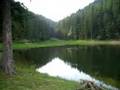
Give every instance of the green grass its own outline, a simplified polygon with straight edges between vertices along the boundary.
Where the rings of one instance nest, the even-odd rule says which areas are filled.
[[[17,71],[16,75],[12,76],[13,77],[8,76],[3,73],[0,72],[0,90],[76,90],[76,89],[78,85],[78,83],[77,82],[64,80],[59,78],[51,77],[45,74],[43,74],[36,72],[34,66],[30,66],[18,65],[17,63],[17,67],[16,71]]]
[[[111,40],[106,41],[108,40],[104,41],[90,40],[49,40],[47,41],[40,42],[28,43],[17,43],[17,42],[13,44],[13,48],[16,49],[21,49],[32,48],[47,47],[52,47],[63,46],[67,46],[82,45],[120,45],[120,41],[111,41],[113,40],[109,41]],[[2,46],[0,43],[0,48],[1,50]]]
[[[80,84],[76,82],[72,81],[64,80],[56,77],[55,79],[55,77],[51,77],[45,74],[42,74],[35,71],[35,67],[34,66],[30,66],[26,64],[21,64],[17,62],[16,63],[16,73],[17,71],[16,75],[12,76],[13,77],[8,76],[1,72],[0,73],[0,90],[76,90],[76,88],[80,87]],[[23,49],[30,48],[43,47],[47,47],[62,46],[79,45],[120,45],[120,42],[116,41],[95,41],[91,40],[93,41],[77,40],[75,41],[71,40],[67,41],[63,40],[53,40],[51,41],[47,41],[36,43],[14,43],[13,45],[14,49]],[[2,46],[0,43],[0,48],[2,48]],[[114,42],[116,43],[113,43]]]

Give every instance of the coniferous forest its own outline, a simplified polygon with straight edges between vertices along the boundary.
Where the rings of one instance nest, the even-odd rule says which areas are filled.
[[[61,34],[62,35],[61,37],[65,39],[104,39],[119,39],[120,37],[120,0],[95,0],[95,2],[90,4],[90,5],[81,10],[80,10],[68,17],[58,22],[57,29]]]
[[[14,2],[11,4],[13,4],[11,8],[12,12],[12,20],[13,20],[12,24],[13,40],[27,40],[36,41],[47,40],[52,38],[65,39],[96,39],[100,40],[113,39],[120,39],[120,0],[95,0],[95,1],[88,6],[87,6],[83,9],[81,9],[69,16],[57,22],[51,21],[53,20],[48,19],[43,16],[35,14],[29,11],[28,10],[22,3],[18,2]],[[2,31],[0,31],[0,37],[3,36],[1,35]],[[0,22],[1,20],[2,22],[2,18],[0,18]],[[1,22],[0,23],[0,28],[1,26]]]
[[[55,22],[52,22],[54,21],[48,19],[43,16],[35,14],[29,11],[28,11],[27,7],[25,7],[22,3],[18,2],[12,2],[11,8],[12,22],[12,26],[13,40],[29,40],[34,41],[47,40],[51,37],[52,37],[54,29]],[[1,38],[2,34],[1,36],[2,31],[0,29],[0,40]],[[2,18],[0,18],[0,19],[2,23]],[[2,27],[1,24],[0,22],[0,27]]]
[[[96,0],[88,5],[82,9],[80,9],[74,13],[56,22],[48,18],[38,14],[31,12],[23,3],[19,2],[15,2],[15,0],[0,0],[0,90],[89,90],[120,90],[120,46],[120,0]],[[38,6],[42,0],[32,0],[38,2]],[[53,3],[55,2],[56,7],[56,2],[53,0],[49,1]],[[65,7],[67,2],[71,2],[66,0]],[[30,0],[28,0],[28,2],[33,2]],[[45,7],[47,7],[46,4],[45,2]],[[60,9],[62,7],[60,4]]]

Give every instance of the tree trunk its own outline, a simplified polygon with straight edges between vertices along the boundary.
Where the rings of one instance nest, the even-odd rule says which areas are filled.
[[[2,62],[2,66],[1,64],[3,71],[7,74],[12,75],[14,73],[14,69],[13,56],[12,42],[12,38],[11,23],[11,1],[13,0],[2,0],[2,3],[3,7],[2,5],[3,9],[3,27],[2,25],[3,30],[2,28],[3,34],[3,53]]]

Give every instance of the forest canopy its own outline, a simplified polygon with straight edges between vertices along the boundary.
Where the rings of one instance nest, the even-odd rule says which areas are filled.
[[[47,40],[52,38],[65,39],[97,39],[101,40],[112,39],[120,39],[120,0],[95,0],[95,1],[88,6],[87,6],[83,9],[81,9],[69,16],[58,22],[55,22],[51,20],[44,17],[45,16],[35,14],[29,11],[22,3],[18,2],[13,2],[12,5],[11,9],[12,13],[12,24],[13,40],[25,40],[36,41]],[[2,19],[0,15],[0,28],[2,28]],[[0,42],[2,38],[2,31],[0,31]]]
[[[51,20],[44,17],[45,16],[35,14],[31,12],[26,8],[28,7],[25,7],[23,3],[18,2],[14,2],[13,0],[11,7],[12,23],[13,41],[14,40],[32,40],[30,41],[35,40],[46,40],[50,38],[51,37],[52,37],[54,29],[55,24],[56,23]],[[0,18],[0,28],[2,28],[2,18]],[[2,37],[2,31],[0,31],[0,40]]]
[[[57,31],[61,33],[61,38],[66,39],[101,39],[105,40],[106,39],[120,39],[120,0],[95,0],[94,3],[90,4],[90,5],[85,7],[84,9],[80,10],[68,17],[58,22],[57,29]]]

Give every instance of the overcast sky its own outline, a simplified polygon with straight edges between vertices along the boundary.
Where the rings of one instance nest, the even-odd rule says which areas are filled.
[[[65,18],[65,17],[70,15],[70,14],[74,13],[78,10],[83,8],[88,5],[95,0],[31,0],[31,3],[30,0],[16,0],[14,1],[19,1],[23,3],[24,3],[25,6],[31,11],[37,14],[39,14],[51,19],[55,21],[61,20],[61,19]]]

